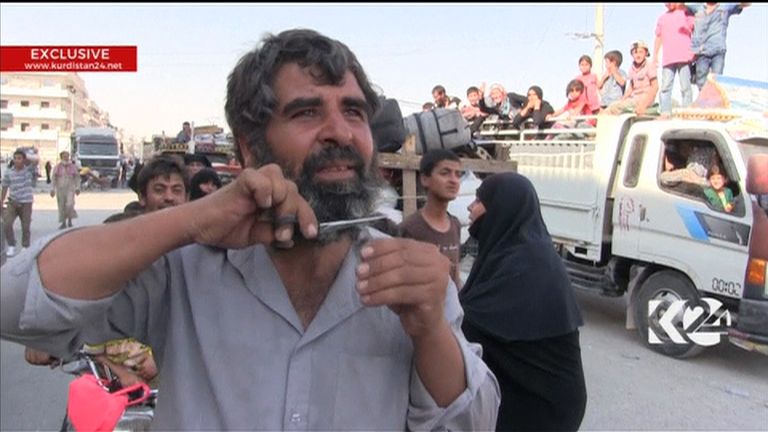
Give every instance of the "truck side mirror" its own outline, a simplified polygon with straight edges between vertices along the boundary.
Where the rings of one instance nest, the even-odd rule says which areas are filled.
[[[760,195],[768,194],[768,154],[757,154],[751,156],[748,161],[746,181],[746,188],[748,193]]]

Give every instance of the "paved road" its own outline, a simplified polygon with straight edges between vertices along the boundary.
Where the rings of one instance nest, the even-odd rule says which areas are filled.
[[[624,300],[600,297],[584,293],[577,293],[586,323],[580,332],[589,399],[582,430],[768,430],[768,357],[744,351],[725,342],[692,359],[677,360],[658,355],[644,347],[635,333],[624,330]],[[17,345],[2,341],[0,345],[0,431],[54,430],[59,427],[66,402],[66,386],[69,378],[61,372],[26,365],[23,360],[23,349]],[[80,197],[78,202],[79,217],[75,225],[97,224],[133,199],[129,193],[92,193]],[[37,196],[33,224],[33,239],[57,229],[55,202],[47,196]]]

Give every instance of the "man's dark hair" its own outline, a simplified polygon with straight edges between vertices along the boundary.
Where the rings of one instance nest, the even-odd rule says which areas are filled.
[[[186,121],[184,123],[183,121],[183,126],[191,126],[190,123],[191,122]]]
[[[419,170],[421,175],[430,176],[436,165],[443,160],[449,160],[457,162],[460,162],[460,158],[452,151],[444,149],[430,149],[422,156]]]
[[[623,56],[620,51],[616,50],[612,50],[605,54],[604,58],[613,61],[618,66],[622,65],[623,60]]]
[[[27,157],[26,153],[22,150],[16,150],[15,152],[14,150],[13,156],[20,155],[25,159],[27,158]]]
[[[478,87],[474,86],[470,86],[467,90],[466,92],[467,96],[472,93],[476,92],[479,93],[480,91]]]
[[[431,93],[433,94],[438,91],[442,93],[442,94],[446,94],[446,90],[444,86],[440,85],[436,85],[432,90]]]
[[[151,180],[161,176],[169,176],[175,173],[180,175],[184,182],[185,190],[189,192],[189,180],[185,174],[185,167],[178,157],[162,155],[153,158],[142,167],[138,175],[137,184],[138,191],[137,192],[140,197],[146,197],[147,188]]]
[[[228,77],[227,96],[225,107],[226,118],[237,144],[244,139],[259,166],[266,160],[271,160],[271,152],[266,141],[266,129],[277,103],[276,97],[273,87],[277,73],[283,65],[292,63],[307,69],[318,84],[325,85],[340,85],[347,71],[352,73],[363,93],[369,108],[369,119],[379,107],[379,100],[357,58],[345,44],[308,29],[295,29],[281,32],[277,36],[268,34],[259,46],[242,57]],[[245,166],[245,161],[236,143],[235,150],[239,161]]]

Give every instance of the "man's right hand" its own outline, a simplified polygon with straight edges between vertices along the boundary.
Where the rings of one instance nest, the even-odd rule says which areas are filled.
[[[193,202],[201,208],[195,212],[190,225],[189,237],[195,242],[225,248],[240,248],[259,243],[264,244],[271,244],[276,241],[290,246],[296,220],[304,238],[316,238],[318,225],[315,214],[307,202],[299,193],[296,184],[285,178],[280,167],[274,163],[257,169],[247,168],[231,183],[215,193]]]

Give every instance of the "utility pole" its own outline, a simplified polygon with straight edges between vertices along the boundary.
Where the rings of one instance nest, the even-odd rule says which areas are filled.
[[[577,39],[595,39],[596,43],[592,57],[593,63],[592,72],[599,76],[603,73],[604,38],[603,19],[603,3],[596,3],[595,26],[595,31],[591,33],[579,32],[565,33]]]
[[[596,3],[595,30],[594,35],[596,42],[593,59],[593,71],[597,76],[601,76],[603,72],[604,40],[603,15],[603,3]]]
[[[70,93],[70,126],[71,132],[74,132],[75,126],[74,108],[75,96],[77,91],[73,85],[69,84],[67,88]]]

